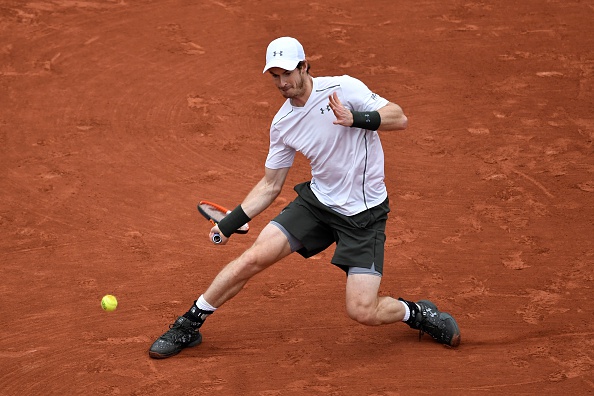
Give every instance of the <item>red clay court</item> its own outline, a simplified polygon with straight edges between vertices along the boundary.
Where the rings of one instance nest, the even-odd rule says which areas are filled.
[[[594,393],[594,147],[594,1],[358,1],[282,2],[223,0],[27,1],[0,0],[0,292],[0,395],[369,395],[590,395]],[[299,156],[278,202],[251,223],[252,231],[222,247],[208,242],[209,224],[196,212],[196,203],[203,198],[234,208],[263,174],[270,121],[284,100],[262,70],[267,43],[286,34],[302,41],[315,76],[348,74],[364,81],[373,91],[402,106],[410,121],[407,131],[382,133],[391,206],[382,293],[416,300],[428,297],[458,319],[463,341],[458,349],[444,347],[400,324],[369,329],[348,319],[344,309],[344,273],[329,264],[331,250],[308,261],[294,255],[253,279],[242,292],[207,321],[202,345],[160,362],[147,356],[149,345],[201,294],[221,267],[251,244],[261,229],[294,195],[292,185],[310,178],[308,164]],[[116,294],[120,305],[114,313],[103,312],[99,301],[104,294]]]

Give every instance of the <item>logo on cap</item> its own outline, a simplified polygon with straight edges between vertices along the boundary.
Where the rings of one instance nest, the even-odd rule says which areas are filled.
[[[278,67],[287,70],[292,70],[296,68],[299,62],[305,60],[305,54],[302,46],[296,38],[288,37],[281,37],[274,40],[268,46],[266,54],[266,64],[263,72],[266,72],[269,68]]]

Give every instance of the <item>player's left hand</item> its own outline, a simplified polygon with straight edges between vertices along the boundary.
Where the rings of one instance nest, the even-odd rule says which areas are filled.
[[[329,96],[329,105],[335,115],[336,119],[333,123],[336,125],[340,125],[348,127],[352,126],[354,120],[351,111],[346,108],[340,101],[336,92]]]

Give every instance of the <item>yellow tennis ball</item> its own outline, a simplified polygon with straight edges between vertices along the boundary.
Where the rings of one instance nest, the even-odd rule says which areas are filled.
[[[115,296],[111,295],[107,294],[109,295],[106,295],[102,298],[101,303],[102,308],[106,311],[114,311],[117,307],[118,302]]]

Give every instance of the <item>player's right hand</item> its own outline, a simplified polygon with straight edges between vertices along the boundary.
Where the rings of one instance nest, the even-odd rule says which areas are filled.
[[[222,234],[217,225],[214,225],[211,229],[209,234],[209,238],[213,244],[223,245],[227,243],[229,239]]]

